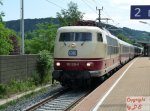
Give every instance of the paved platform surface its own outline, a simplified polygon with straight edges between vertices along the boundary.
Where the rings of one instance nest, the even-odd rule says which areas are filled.
[[[127,111],[126,107],[126,97],[135,96],[139,96],[150,97],[150,61],[148,57],[140,57],[131,61],[127,64],[120,70],[105,82],[102,84],[94,91],[73,109],[73,111]],[[145,110],[148,111],[150,111],[150,109]],[[132,111],[136,111],[138,110],[134,110]],[[120,80],[117,79],[121,78],[120,79]]]

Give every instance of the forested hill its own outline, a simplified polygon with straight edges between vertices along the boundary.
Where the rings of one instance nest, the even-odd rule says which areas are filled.
[[[37,24],[48,22],[51,22],[55,24],[59,24],[58,19],[52,18],[42,18],[40,19],[26,19],[24,20],[25,28],[24,27],[25,31],[25,32],[29,32],[30,31],[31,32],[36,29],[37,29]],[[20,20],[13,20],[11,21],[7,21],[6,23],[6,27],[7,27],[16,31],[16,32],[20,32]]]
[[[117,27],[113,26],[113,28],[110,24],[109,26],[111,27],[111,30],[109,30],[110,32],[117,36],[118,34],[122,34],[126,36],[130,39],[137,40],[143,40],[141,41],[145,40],[143,41],[148,40],[149,40],[149,36],[148,36],[150,32],[143,31],[131,29],[126,27],[120,28],[118,29]]]
[[[142,31],[131,29],[126,27],[120,28],[116,30],[116,27],[115,26],[107,25],[107,27],[112,27],[110,28],[111,30],[109,31],[115,35],[117,35],[121,33],[130,38],[130,39],[143,40],[148,40],[148,32]],[[54,18],[43,18],[39,19],[25,19],[25,32],[29,32],[29,31],[31,32],[36,29],[37,29],[37,24],[48,22],[51,22],[55,24],[59,24],[59,23],[58,19]],[[7,21],[6,23],[6,27],[7,27],[16,31],[17,32],[21,31],[20,30],[20,20],[15,20],[11,21]]]

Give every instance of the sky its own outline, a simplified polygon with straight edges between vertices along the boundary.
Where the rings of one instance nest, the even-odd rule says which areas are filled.
[[[101,17],[104,18],[109,18],[113,20],[108,21],[108,24],[110,24],[114,25],[118,27],[127,27],[132,29],[146,31],[150,32],[150,25],[140,23],[139,21],[144,21],[150,23],[150,19],[148,20],[131,20],[130,17],[130,9],[131,5],[150,5],[150,0],[24,0],[24,18],[32,19],[37,18],[56,17],[56,13],[61,11],[63,9],[67,9],[67,4],[71,1],[72,1],[78,5],[78,10],[84,13],[84,19],[87,20],[96,20],[97,17],[98,19],[98,11],[96,11],[96,7],[100,9],[103,7],[103,11],[101,13]],[[0,11],[2,11],[5,13],[5,17],[2,19],[5,21],[15,20],[20,19],[20,0],[2,0],[3,4],[4,5],[0,7]],[[101,21],[105,23],[107,22],[105,21]]]

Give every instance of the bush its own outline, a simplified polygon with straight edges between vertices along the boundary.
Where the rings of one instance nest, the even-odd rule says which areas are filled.
[[[8,55],[10,52],[11,51],[13,50],[12,44],[10,39],[9,36],[10,34],[11,36],[12,31],[6,28],[4,24],[0,22],[0,55]]]
[[[7,89],[5,85],[1,84],[0,85],[0,97],[1,99],[3,95],[4,96],[7,92]]]
[[[36,72],[35,71],[32,75],[32,80],[35,84],[36,86],[39,85],[41,80],[39,74]]]
[[[38,62],[37,61],[38,66],[37,69],[38,67],[38,72],[40,76],[40,80],[41,78],[40,83],[45,83],[49,82],[51,77],[50,76],[50,71],[52,64],[52,58],[50,54],[47,50],[42,50],[44,51],[40,51],[39,55],[40,55]]]

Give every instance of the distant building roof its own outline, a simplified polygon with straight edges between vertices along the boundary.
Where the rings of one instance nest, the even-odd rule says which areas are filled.
[[[150,44],[150,41],[137,41],[137,43],[144,45],[146,45]]]

